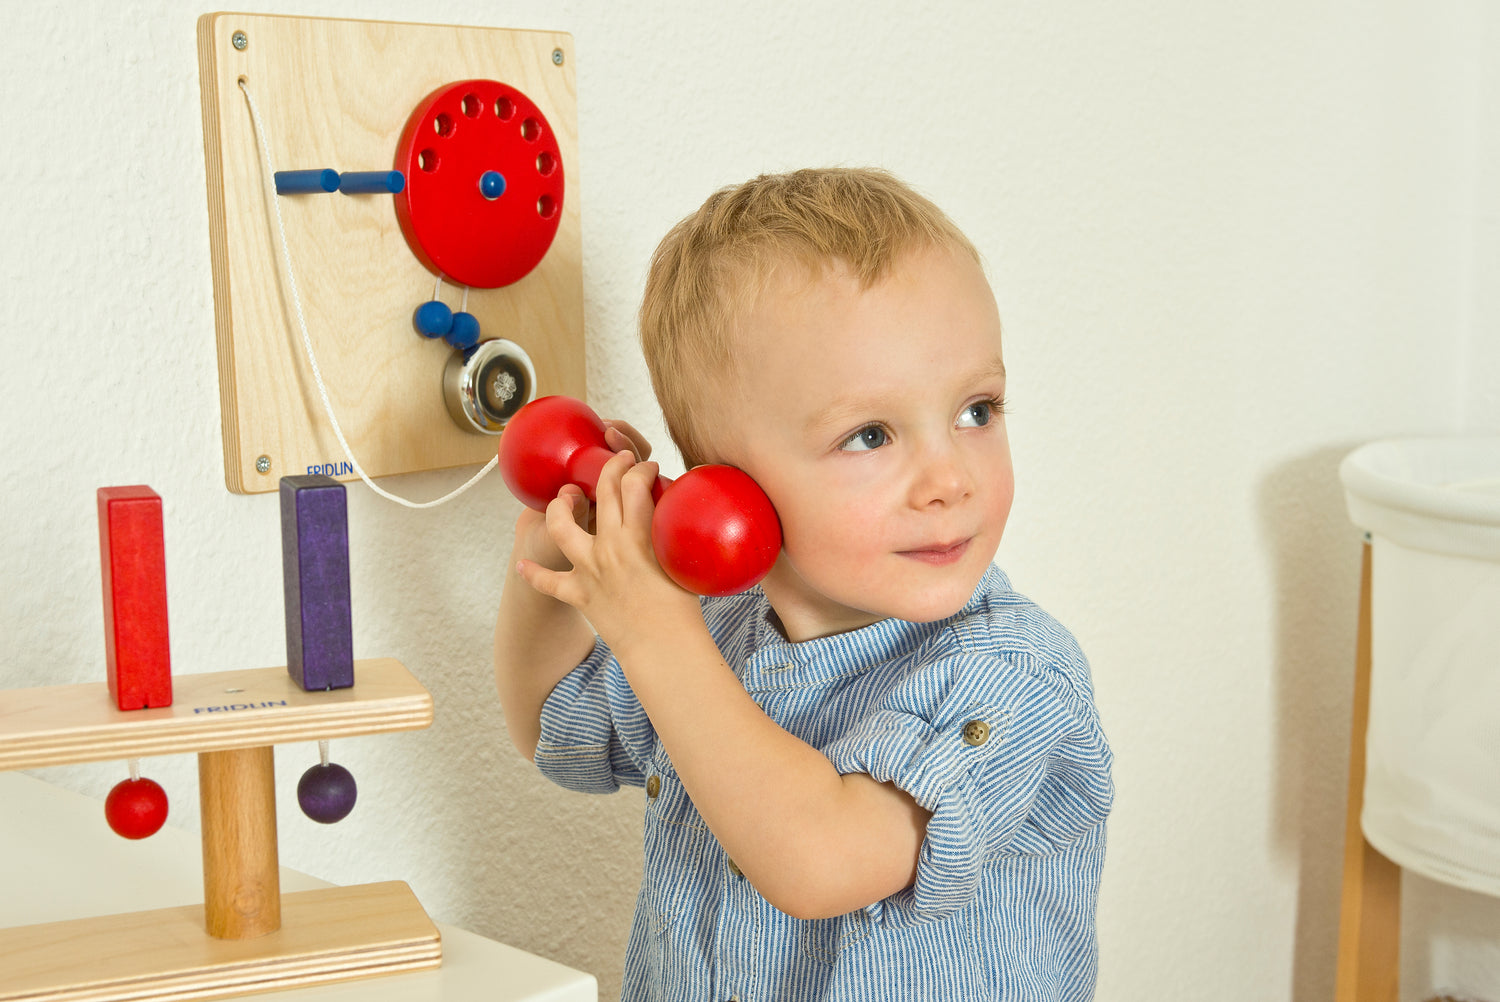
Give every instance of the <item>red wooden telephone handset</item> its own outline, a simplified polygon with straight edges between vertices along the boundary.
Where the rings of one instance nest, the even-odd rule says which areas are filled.
[[[754,586],[768,573],[780,552],[781,538],[779,519],[765,494],[748,474],[731,466],[705,465],[690,470],[675,481],[659,477],[652,491],[656,504],[651,533],[654,552],[664,571],[681,586],[699,595],[718,596],[734,594]],[[542,511],[566,484],[576,484],[592,502],[599,473],[614,452],[606,446],[604,422],[586,404],[568,396],[546,396],[530,402],[507,422],[498,447],[500,470],[511,492],[528,507]]]

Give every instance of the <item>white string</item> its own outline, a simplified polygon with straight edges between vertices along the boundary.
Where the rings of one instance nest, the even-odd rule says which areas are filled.
[[[140,777],[139,763],[139,759],[128,759],[128,766],[132,781],[139,781]]]
[[[275,215],[289,288],[295,309],[303,343],[318,390],[335,435],[359,478],[375,493],[387,499],[413,509],[431,508],[449,501],[466,491],[491,471],[498,463],[498,455],[494,457],[469,480],[443,497],[425,502],[415,502],[384,490],[372,481],[354,455],[335,416],[313,349],[292,267],[284,222],[280,210],[279,198],[273,192],[270,196]],[[238,83],[246,98],[264,162],[267,180],[274,178],[274,169],[257,106],[244,78],[240,78]]]
[[[329,763],[329,740],[321,740],[318,742],[319,746],[320,757],[322,766],[327,767]]]

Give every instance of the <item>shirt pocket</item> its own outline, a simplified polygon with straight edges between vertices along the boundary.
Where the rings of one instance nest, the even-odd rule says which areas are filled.
[[[642,903],[648,931],[655,936],[665,936],[673,925],[681,919],[692,889],[705,887],[709,876],[704,870],[710,864],[712,836],[665,756],[658,754],[648,764],[645,783],[644,849]]]

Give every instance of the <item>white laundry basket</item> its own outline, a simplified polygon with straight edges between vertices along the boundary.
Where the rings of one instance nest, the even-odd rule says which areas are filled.
[[[1345,458],[1340,469],[1351,520],[1372,536],[1372,668],[1362,828],[1369,843],[1401,867],[1471,890],[1500,896],[1500,438],[1430,438],[1381,441],[1361,447]]]

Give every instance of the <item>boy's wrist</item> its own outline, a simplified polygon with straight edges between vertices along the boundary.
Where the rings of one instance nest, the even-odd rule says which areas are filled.
[[[707,644],[717,656],[717,648],[708,632],[696,597],[683,591],[678,598],[648,606],[649,614],[633,621],[628,629],[611,632],[617,635],[601,635],[629,677],[638,671],[651,671],[679,660],[693,648],[696,641]]]

